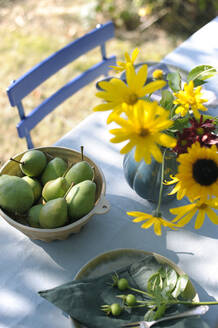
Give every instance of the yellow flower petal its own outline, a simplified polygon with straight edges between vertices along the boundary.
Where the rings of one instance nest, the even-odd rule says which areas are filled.
[[[180,186],[178,182],[175,187],[173,189],[169,194],[170,195],[172,195],[179,192],[180,188]],[[178,199],[178,198],[177,197],[177,199]],[[180,197],[180,199],[181,199],[181,198]]]
[[[149,220],[141,225],[141,228],[146,229],[150,228],[154,223],[154,220],[150,219],[152,220]]]
[[[134,63],[139,53],[139,49],[137,48],[135,48],[132,53],[132,57],[131,61]]]
[[[156,80],[158,81],[154,81],[149,83],[143,87],[143,93],[146,94],[150,94],[162,88],[166,85],[166,82],[162,80]]]
[[[174,219],[173,222],[177,221],[179,219],[184,216],[184,215],[195,207],[195,204],[187,204],[189,205],[185,205],[183,206],[170,209],[170,213],[175,214],[173,215],[177,215],[177,220]]]
[[[141,225],[141,228],[146,229],[150,228],[153,224],[154,226],[154,230],[155,234],[160,236],[162,233],[161,227],[164,226],[164,227],[168,227],[172,229],[174,229],[178,228],[178,226],[167,220],[161,217],[157,217],[150,214],[145,213],[135,211],[137,212],[127,212],[127,214],[132,216],[137,217],[131,221],[136,222],[138,222],[147,221]]]
[[[164,183],[165,185],[169,185],[174,184],[180,180],[176,177],[171,175],[170,174],[170,178],[173,180],[170,181],[166,181],[165,179]]]
[[[133,141],[129,141],[120,151],[121,154],[125,154],[131,151],[132,149],[135,145],[135,143]]]
[[[142,65],[136,75],[136,86],[135,86],[138,90],[138,88],[142,88],[144,85],[147,79],[147,71],[148,73],[147,65]]]
[[[156,235],[161,236],[162,234],[161,226],[161,222],[155,222],[154,227],[154,231]]]
[[[163,159],[162,152],[161,152],[159,147],[154,143],[152,145],[151,143],[150,150],[150,151],[152,155],[157,162],[161,163]]]
[[[143,150],[140,146],[136,146],[136,148],[134,156],[136,162],[140,162],[143,158],[144,151]]]
[[[159,140],[159,141],[162,146],[171,148],[175,147],[177,142],[175,138],[172,137],[165,134],[161,134]]]
[[[197,210],[195,207],[194,209],[193,209],[182,218],[178,220],[178,224],[181,228],[182,227],[189,223],[192,218],[195,214]],[[174,223],[175,218],[173,221]]]
[[[105,104],[100,104],[94,107],[93,110],[94,111],[105,111],[112,110],[113,106],[109,103]]]
[[[202,226],[204,222],[205,216],[205,211],[201,210],[199,210],[195,223],[195,229],[200,229]]]
[[[206,211],[206,213],[211,221],[212,223],[217,225],[218,223],[218,216],[214,211],[213,212],[211,208],[207,208]]]
[[[150,214],[144,213],[145,212],[135,211],[130,211],[132,212],[127,212],[127,214],[131,216],[136,216],[134,217],[139,216],[141,216],[143,214],[144,216],[149,218],[153,216]]]

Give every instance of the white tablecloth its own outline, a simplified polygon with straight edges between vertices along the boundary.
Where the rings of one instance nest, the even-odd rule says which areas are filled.
[[[155,236],[151,230],[143,230],[126,215],[126,211],[138,210],[151,212],[152,205],[137,196],[124,179],[122,167],[123,156],[119,154],[119,145],[114,145],[109,142],[110,136],[105,123],[107,114],[93,113],[75,129],[58,141],[55,145],[72,148],[79,151],[81,145],[85,146],[85,154],[95,161],[101,168],[106,178],[106,197],[111,205],[110,211],[103,215],[95,215],[79,234],[73,235],[65,241],[56,241],[49,243],[31,240],[27,237],[9,225],[2,219],[0,223],[0,261],[1,265],[0,276],[0,328],[70,328],[70,321],[60,310],[40,297],[37,293],[39,290],[48,289],[69,281],[86,262],[103,252],[119,248],[133,248],[156,252],[167,257],[179,265],[190,277],[199,295],[201,300],[218,300],[218,228],[207,219],[204,225],[199,231],[193,229],[193,221],[183,229],[176,231],[167,230],[161,237]],[[184,69],[189,69],[199,64],[211,64],[217,67],[218,60],[218,44],[217,40],[218,26],[218,17],[198,32],[165,58],[164,62],[180,66]],[[212,328],[218,323],[218,307],[210,307],[210,309],[204,318]],[[214,77],[208,85],[208,89],[218,93],[218,77]]]

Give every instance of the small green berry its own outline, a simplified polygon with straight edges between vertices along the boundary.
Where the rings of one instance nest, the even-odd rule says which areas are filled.
[[[111,310],[111,314],[114,316],[118,316],[120,315],[122,311],[122,306],[121,308],[120,304],[116,303],[114,303],[110,306]]]
[[[122,278],[118,280],[117,285],[118,289],[122,291],[123,291],[129,288],[128,280],[126,278]]]
[[[132,306],[136,304],[136,299],[135,295],[132,294],[128,294],[125,299],[126,304],[130,306]]]

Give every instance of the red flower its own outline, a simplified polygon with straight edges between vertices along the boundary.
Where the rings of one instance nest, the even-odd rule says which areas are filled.
[[[192,117],[189,121],[191,125],[190,127],[186,128],[183,129],[182,133],[178,132],[177,137],[178,137],[177,144],[174,150],[177,154],[185,153],[187,152],[187,148],[191,146],[194,143],[198,141],[202,146],[207,146],[209,147],[214,144],[218,145],[218,136],[214,133],[215,131],[215,125],[212,119],[205,119],[207,120],[203,121],[203,116],[202,114],[199,121]]]

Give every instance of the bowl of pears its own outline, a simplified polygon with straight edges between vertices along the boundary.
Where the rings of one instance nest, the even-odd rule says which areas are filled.
[[[32,149],[16,155],[8,160],[3,166],[0,171],[0,215],[11,225],[32,239],[42,240],[48,242],[54,240],[62,240],[67,239],[72,233],[78,233],[81,229],[91,218],[95,214],[104,214],[109,210],[110,206],[105,197],[106,188],[104,175],[100,168],[88,157],[83,154],[83,145],[80,152],[71,149],[60,147],[41,147]]]

